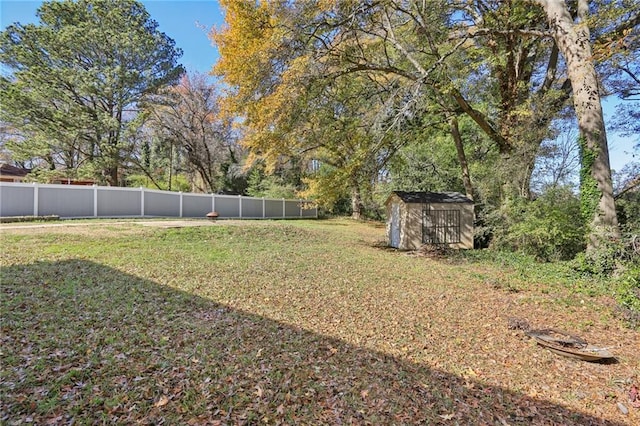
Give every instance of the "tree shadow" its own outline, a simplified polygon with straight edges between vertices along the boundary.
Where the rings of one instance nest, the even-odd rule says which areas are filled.
[[[241,311],[92,262],[73,260],[13,266],[2,269],[2,383],[2,422],[30,421],[39,424],[91,423],[210,424],[511,424],[618,425],[505,388],[487,385],[471,377],[458,376],[350,344],[260,316]]]

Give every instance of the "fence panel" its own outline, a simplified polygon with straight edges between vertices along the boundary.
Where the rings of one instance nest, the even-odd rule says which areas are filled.
[[[142,203],[141,190],[137,189],[115,188],[99,187],[97,193],[97,212],[99,217],[136,216],[141,216],[142,208]]]
[[[254,198],[242,198],[242,217],[247,218],[263,218],[263,200]]]
[[[284,214],[283,207],[283,200],[276,200],[267,199],[265,202],[265,218],[282,218]]]
[[[153,216],[178,217],[203,217],[212,210],[218,212],[220,218],[282,218],[317,217],[317,208],[301,210],[301,206],[306,206],[305,202],[294,200],[279,200],[223,195],[190,194],[132,188],[16,183],[8,183],[0,182],[0,216],[32,216],[57,215],[61,217],[130,217]]]
[[[317,207],[314,206],[310,206],[309,203],[304,203],[302,210],[302,217],[309,218],[313,218],[317,217]]]
[[[42,216],[51,215],[57,215],[63,217],[86,217],[94,215],[94,191],[93,187],[79,186],[40,186],[38,190],[38,215]]]
[[[219,215],[220,218],[230,218],[228,217],[239,218],[240,216],[240,198],[236,196],[223,196],[215,195],[215,210]]]
[[[285,213],[286,217],[294,218],[295,217],[299,217],[301,216],[300,211],[300,201],[296,201],[288,200],[285,203],[286,207],[285,208]]]
[[[175,193],[143,190],[144,198],[144,216],[157,216],[180,217],[180,193]]]
[[[196,218],[200,218],[205,217],[207,213],[211,212],[213,209],[212,201],[213,195],[183,194],[183,217]]]
[[[37,188],[33,185],[18,184],[8,185],[9,184],[0,186],[0,216],[17,216],[34,215],[34,192]]]

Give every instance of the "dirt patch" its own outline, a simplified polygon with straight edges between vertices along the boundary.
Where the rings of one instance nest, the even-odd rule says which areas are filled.
[[[187,219],[177,220],[165,220],[161,219],[141,220],[83,220],[79,221],[71,220],[67,220],[52,222],[24,223],[14,223],[0,224],[0,234],[14,234],[21,235],[44,234],[65,234],[80,235],[109,236],[119,234],[140,234],[144,233],[146,228],[177,228],[194,227],[217,226],[220,222],[208,220],[191,220]],[[225,224],[241,221],[224,221]]]
[[[244,222],[239,220],[228,220],[222,221],[202,219],[190,219],[170,220],[162,219],[140,220],[101,220],[85,220],[79,221],[69,220],[65,220],[53,222],[46,222],[30,223],[26,222],[12,223],[4,223],[0,224],[0,232],[19,230],[32,230],[45,229],[49,230],[57,228],[64,229],[70,229],[82,227],[96,227],[113,226],[118,227],[139,226],[164,228],[185,227],[216,226],[222,223],[227,224],[236,224]]]
[[[173,228],[204,226],[214,226],[219,223],[215,221],[209,220],[155,220],[153,221],[146,221],[134,222],[136,224],[148,227]]]

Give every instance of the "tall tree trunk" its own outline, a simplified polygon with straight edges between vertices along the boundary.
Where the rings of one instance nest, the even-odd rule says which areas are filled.
[[[52,154],[48,154],[45,156],[49,166],[48,170],[52,171],[56,170],[56,166],[55,161]]]
[[[595,211],[591,212],[591,227],[588,248],[596,248],[606,239],[620,237],[613,194],[608,146],[598,85],[598,80],[592,58],[589,29],[585,19],[588,13],[588,0],[578,0],[578,22],[574,23],[565,0],[535,0],[545,11],[554,38],[567,63],[567,71],[572,85],[574,106],[583,143],[582,158],[583,167],[590,168],[583,176],[590,176],[593,184],[584,186],[581,191],[581,197],[588,197],[592,202],[585,205],[594,205]]]
[[[532,200],[531,183],[532,175],[535,167],[536,155],[537,149],[532,149],[526,146],[519,148],[523,150],[517,154],[519,155],[515,158],[521,159],[516,166],[518,168],[515,172],[516,179],[519,185],[519,195],[526,200]],[[538,144],[538,147],[541,143],[541,140]]]
[[[118,168],[117,166],[115,167],[109,167],[106,171],[105,169],[105,174],[107,179],[107,183],[111,186],[117,186],[119,185],[118,176]]]
[[[455,116],[450,119],[450,127],[452,136],[456,147],[458,158],[462,171],[462,176],[463,184],[465,188],[466,195],[468,198],[473,199],[473,192],[468,165],[461,136],[459,130],[458,122]]]
[[[532,200],[531,189],[531,181],[533,169],[533,165],[529,164],[525,161],[522,180],[520,183],[520,194],[524,199],[528,200]]]
[[[358,220],[362,219],[364,209],[364,205],[362,199],[360,188],[357,181],[357,177],[352,177],[351,190],[352,219]]]

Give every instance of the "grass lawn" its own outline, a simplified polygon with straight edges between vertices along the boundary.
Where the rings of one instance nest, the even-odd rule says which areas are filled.
[[[489,262],[482,253],[441,260],[384,248],[384,226],[341,220],[320,221],[221,221],[198,227],[115,221],[63,222],[63,226],[47,227],[43,225],[1,226],[0,424],[210,424],[448,424],[531,425],[640,424],[640,410],[628,404],[627,391],[640,380],[640,333],[626,328],[613,313],[613,302],[602,288],[567,277],[560,267],[515,261],[509,257]],[[593,343],[609,347],[619,361],[614,364],[589,363],[556,356],[508,325],[512,317],[526,320],[535,328],[553,327],[570,331]]]

